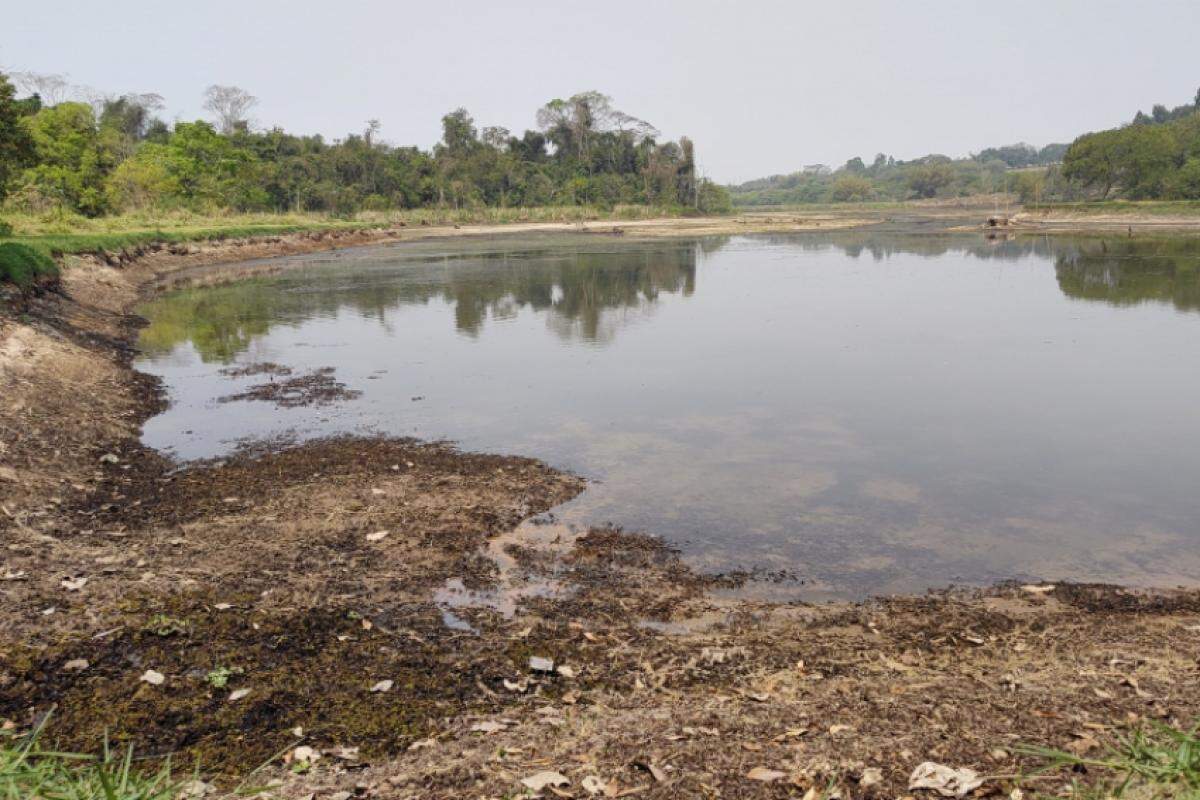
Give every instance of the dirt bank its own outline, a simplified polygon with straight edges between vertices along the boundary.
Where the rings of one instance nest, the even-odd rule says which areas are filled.
[[[1123,233],[1128,235],[1141,234],[1200,234],[1200,214],[1173,213],[1168,210],[1149,213],[1134,209],[1108,212],[1097,210],[1084,212],[1052,209],[1048,210],[1023,210],[1013,215],[1011,228],[1016,231],[1060,234],[1083,233]]]
[[[1036,762],[1017,748],[1032,743],[1086,752],[1145,719],[1186,723],[1200,712],[1200,593],[1139,594],[1108,587],[1009,587],[834,606],[781,605],[721,599],[743,576],[699,576],[655,538],[603,528],[566,538],[550,523],[533,535],[523,522],[579,493],[582,481],[529,459],[461,453],[444,444],[361,438],[256,446],[229,458],[182,469],[138,445],[139,425],[163,403],[157,386],[130,368],[134,301],[185,267],[385,238],[488,232],[466,228],[197,246],[195,252],[154,251],[116,265],[83,258],[66,270],[61,288],[0,310],[0,719],[24,728],[53,708],[47,734],[62,747],[95,751],[105,737],[201,770],[223,792],[264,763],[252,783],[278,782],[278,796],[499,797],[525,793],[522,779],[553,770],[570,783],[541,791],[542,796],[785,797],[836,788],[843,797],[900,797],[915,765],[926,760],[974,768],[986,779],[978,794],[1008,794],[1018,773]],[[496,602],[447,609],[445,588]],[[647,229],[692,233],[691,220]],[[1031,785],[1056,792],[1067,775]],[[514,597],[521,599],[512,617],[499,611]]]

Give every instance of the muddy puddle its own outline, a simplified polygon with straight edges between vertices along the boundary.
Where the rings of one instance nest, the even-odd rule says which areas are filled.
[[[382,246],[293,258],[288,269],[228,285],[177,290],[146,305],[139,368],[163,379],[172,406],[146,424],[143,441],[183,461],[224,455],[248,440],[372,433],[452,440],[469,450],[530,455],[590,479],[584,494],[490,545],[503,580],[485,591],[453,578],[436,593],[447,624],[472,627],[463,607],[509,614],[517,604],[561,593],[556,577],[506,568],[524,549],[566,551],[563,542],[603,522],[660,535],[704,571],[786,575],[755,590],[771,598],[849,598],[1003,579],[1104,581],[1136,585],[1194,584],[1200,572],[1200,497],[1192,486],[1200,468],[1200,249],[1194,240],[1016,239],[855,232],[651,241],[529,237]]]

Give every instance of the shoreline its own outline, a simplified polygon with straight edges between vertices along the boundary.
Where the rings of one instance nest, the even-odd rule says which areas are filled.
[[[613,233],[609,223],[535,223],[414,229],[189,245],[184,253],[158,249],[115,265],[97,257],[76,257],[63,273],[61,290],[32,296],[21,313],[0,312],[0,430],[0,533],[8,550],[0,575],[0,718],[23,728],[56,705],[47,732],[71,748],[95,751],[106,732],[150,756],[174,752],[182,768],[198,760],[223,790],[282,748],[293,761],[275,760],[258,776],[281,781],[281,797],[349,791],[381,797],[499,796],[540,770],[561,771],[575,797],[588,776],[642,796],[785,796],[832,782],[853,797],[899,796],[915,764],[927,760],[974,768],[1005,793],[1017,784],[1009,776],[1036,765],[1016,744],[1097,749],[1115,732],[1150,719],[1186,722],[1200,712],[1200,591],[1131,591],[1101,586],[998,587],[825,605],[715,600],[714,577],[694,574],[661,540],[597,527],[562,551],[508,545],[520,581],[552,576],[570,591],[528,599],[513,617],[475,607],[462,613],[471,631],[447,628],[432,593],[449,579],[484,595],[498,586],[487,543],[580,492],[583,481],[530,459],[475,454],[412,440],[346,437],[240,454],[180,470],[139,443],[140,426],[164,401],[159,385],[131,367],[137,325],[133,305],[193,269],[352,245],[521,232]],[[669,220],[610,223],[649,236],[847,228],[870,222],[789,213],[768,220]],[[294,746],[323,754],[298,774]],[[782,773],[770,782],[745,777],[758,766]],[[161,686],[140,679],[148,669],[166,676]],[[530,657],[553,659],[551,670],[531,668]]]

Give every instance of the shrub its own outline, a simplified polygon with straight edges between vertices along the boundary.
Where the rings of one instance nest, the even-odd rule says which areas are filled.
[[[29,288],[40,278],[52,278],[58,276],[58,267],[52,258],[43,252],[15,242],[0,243],[0,282],[9,282],[23,289]]]

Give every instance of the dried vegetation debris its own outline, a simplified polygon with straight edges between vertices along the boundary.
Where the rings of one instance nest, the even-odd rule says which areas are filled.
[[[360,390],[351,389],[335,378],[336,369],[332,367],[321,367],[298,376],[288,377],[291,373],[290,368],[285,372],[270,372],[271,379],[265,383],[257,384],[241,392],[220,397],[218,402],[257,401],[270,402],[278,408],[293,408],[313,406],[322,407],[355,399],[363,395]],[[283,380],[275,380],[275,376],[282,376]]]

